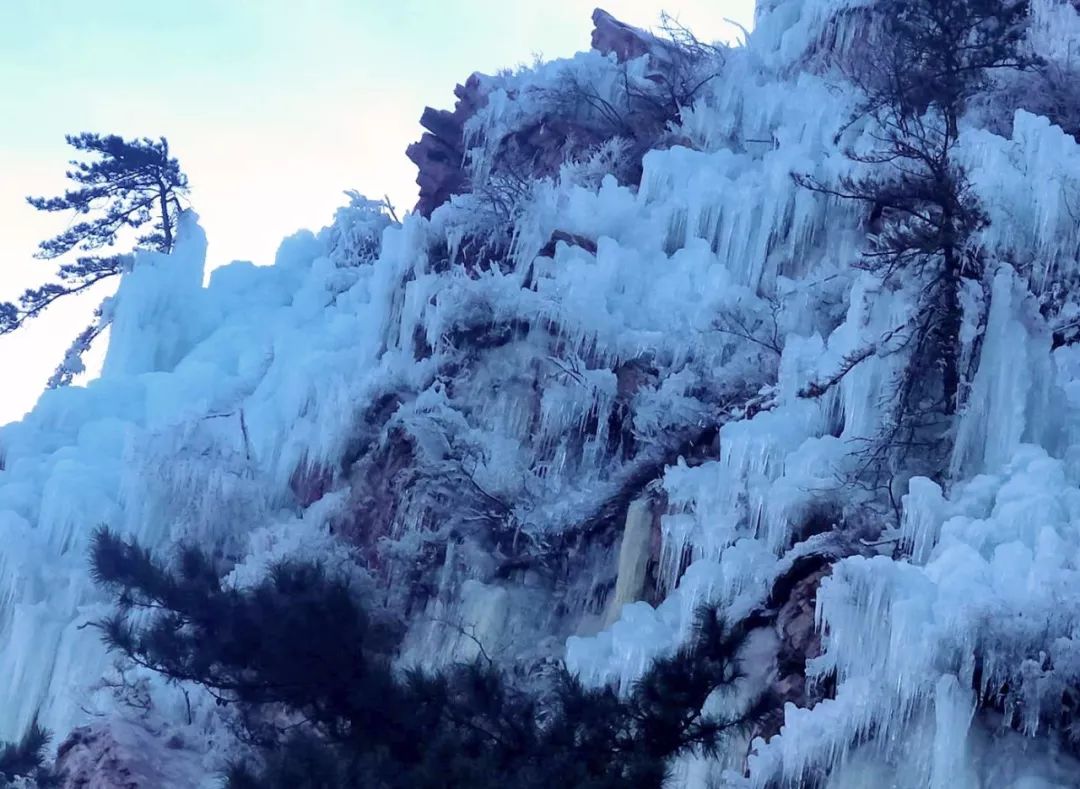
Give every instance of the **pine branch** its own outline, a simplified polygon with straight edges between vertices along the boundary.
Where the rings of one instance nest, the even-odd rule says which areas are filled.
[[[36,318],[59,299],[64,297],[78,294],[87,290],[103,280],[120,273],[119,264],[116,268],[104,267],[92,272],[76,285],[67,285],[56,283],[50,283],[35,289],[29,289],[20,296],[18,305],[8,302],[0,303],[0,335],[10,333],[20,328],[28,321]],[[118,256],[109,260],[119,260]]]
[[[865,345],[846,355],[836,371],[826,379],[810,382],[798,391],[798,397],[806,399],[816,399],[821,397],[842,381],[849,373],[864,361],[874,355],[885,355],[895,352],[895,349],[889,349],[885,347],[890,340],[902,331],[910,327],[910,322],[906,322],[883,334],[877,341]]]

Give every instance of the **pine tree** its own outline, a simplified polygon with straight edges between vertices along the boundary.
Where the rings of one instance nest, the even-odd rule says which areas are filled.
[[[658,661],[625,698],[610,688],[588,689],[565,671],[557,672],[546,695],[516,686],[493,664],[481,662],[452,666],[439,672],[395,671],[391,663],[400,631],[368,614],[358,591],[313,564],[288,562],[277,565],[260,585],[242,591],[225,586],[208,558],[199,549],[183,548],[172,567],[104,529],[94,535],[90,561],[95,580],[117,597],[118,612],[98,623],[108,647],[172,680],[199,683],[224,704],[236,705],[249,728],[247,739],[260,745],[247,761],[232,766],[226,777],[228,789],[343,789],[360,786],[394,789],[493,789],[509,785],[527,789],[661,789],[671,759],[684,752],[714,753],[727,733],[757,718],[771,700],[720,718],[701,712],[710,693],[739,676],[737,654],[751,628],[762,624],[751,617],[739,628],[727,628],[712,609],[700,612],[698,634],[677,654]],[[272,722],[276,719],[295,722],[284,732]]]
[[[46,752],[51,736],[35,719],[18,743],[0,744],[0,789],[18,786],[27,786],[26,781],[32,781],[34,786],[41,789],[57,785],[57,777],[45,766]]]
[[[103,280],[120,274],[130,262],[130,255],[98,253],[127,240],[129,232],[135,233],[134,246],[169,253],[174,245],[180,198],[188,193],[188,182],[164,138],[126,140],[118,136],[85,132],[65,138],[77,152],[90,156],[90,161],[73,160],[66,176],[77,185],[60,196],[26,198],[35,209],[48,212],[72,212],[77,220],[59,234],[40,243],[36,257],[47,260],[66,258],[56,269],[56,280],[25,291],[16,302],[0,303],[0,334],[11,333],[41,314],[61,297],[86,291]],[[49,388],[69,384],[74,375],[82,371],[81,356],[109,322],[107,312],[98,307],[92,323],[79,334],[49,382]]]
[[[793,175],[799,185],[842,199],[866,203],[871,217],[871,237],[857,266],[875,272],[891,286],[909,290],[917,308],[906,325],[897,327],[887,338],[876,338],[845,360],[837,374],[802,391],[804,396],[819,397],[868,356],[903,351],[908,359],[895,382],[884,434],[870,438],[863,469],[876,484],[907,464],[911,448],[918,448],[929,462],[916,472],[939,477],[947,450],[952,418],[962,405],[964,372],[960,367],[961,293],[965,280],[980,280],[985,266],[971,239],[989,222],[955,153],[959,137],[959,120],[972,98],[988,87],[993,72],[1004,69],[1030,69],[1038,63],[1020,47],[1029,9],[1029,0],[888,0],[879,7],[883,28],[881,49],[872,60],[848,65],[849,76],[864,96],[846,127],[869,118],[873,149],[845,152],[866,174],[827,184],[811,176]]]
[[[848,71],[856,85],[865,95],[855,116],[869,115],[898,124],[925,114],[932,109],[940,113],[946,139],[954,142],[958,134],[958,121],[973,97],[988,88],[993,72],[1001,70],[1029,70],[1040,64],[1037,57],[1024,51],[1022,41],[1030,8],[1030,0],[886,0],[880,7],[884,46],[873,60],[850,65]]]

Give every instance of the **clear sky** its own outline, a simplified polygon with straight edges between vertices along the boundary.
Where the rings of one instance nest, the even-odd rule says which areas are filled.
[[[66,218],[34,212],[24,196],[60,192],[68,153],[63,134],[86,130],[134,136],[167,136],[192,184],[191,201],[208,233],[210,267],[238,259],[269,264],[280,240],[300,227],[323,227],[351,187],[374,197],[387,194],[399,208],[410,208],[416,199],[415,168],[403,155],[407,144],[419,136],[418,118],[424,106],[451,107],[453,86],[474,71],[489,72],[542,57],[560,57],[588,47],[593,3],[586,0],[186,0],[182,4],[131,0],[0,0],[0,300],[8,300],[48,277],[51,263],[32,259],[37,242],[63,228]],[[105,290],[58,307],[17,334],[0,337],[0,425],[29,410],[74,334],[84,326]],[[734,39],[739,33],[725,17],[751,27],[754,0],[601,0],[601,6],[622,20],[645,27],[655,24],[664,9],[705,40]]]

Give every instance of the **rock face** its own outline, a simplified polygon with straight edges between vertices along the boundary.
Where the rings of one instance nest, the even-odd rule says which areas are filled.
[[[123,755],[108,729],[86,726],[75,729],[59,747],[56,764],[57,773],[61,776],[61,786],[65,789],[138,789],[138,784],[134,779]]]
[[[421,190],[414,211],[426,217],[454,195],[469,191],[470,185],[465,159],[464,126],[488,101],[489,79],[480,73],[475,73],[453,90],[457,99],[453,111],[425,107],[419,123],[426,130],[419,140],[407,148],[406,155],[418,168],[417,184]],[[546,117],[516,132],[503,141],[503,148],[516,158],[530,162],[533,176],[549,175],[557,171],[569,152],[599,142],[603,137],[564,118]],[[646,55],[653,58],[658,66],[670,60],[670,46],[647,32],[621,22],[604,10],[596,8],[592,16],[594,27],[591,38],[591,48],[605,54],[613,54],[620,63]]]
[[[420,188],[420,198],[414,210],[427,218],[436,207],[468,188],[468,178],[464,165],[464,124],[488,101],[482,75],[474,72],[463,85],[456,85],[454,92],[457,99],[453,112],[426,107],[419,122],[426,131],[419,140],[407,148],[406,155],[419,169],[416,182]]]
[[[197,757],[184,749],[184,744],[177,736],[165,741],[165,754],[159,742],[148,733],[124,727],[122,732],[106,725],[90,725],[74,729],[58,749],[55,769],[60,778],[59,789],[156,789],[160,787],[195,786],[201,767]]]
[[[357,514],[334,525],[335,531],[360,548],[372,566],[380,566],[380,557],[378,547],[381,539],[390,536],[398,525],[401,509],[408,506],[410,491],[417,481],[415,447],[405,432],[399,429],[390,429],[386,438],[375,450],[361,459],[351,471],[351,498],[347,512]]]
[[[778,658],[779,677],[774,689],[784,702],[790,701],[800,706],[806,705],[806,662],[821,655],[821,636],[816,627],[815,614],[817,592],[823,578],[831,574],[831,566],[823,562],[821,566],[794,584],[786,601],[777,612],[776,629],[780,642]]]
[[[645,55],[654,54],[663,49],[663,44],[654,36],[640,29],[619,21],[609,13],[597,7],[592,14],[593,29],[591,39],[591,48],[604,54],[614,54],[620,63]]]
[[[777,640],[776,668],[770,690],[773,706],[753,728],[751,740],[760,737],[769,738],[777,734],[784,722],[784,706],[790,703],[798,707],[812,706],[819,698],[807,686],[807,662],[822,654],[821,638],[815,619],[817,593],[823,579],[831,574],[833,563],[837,557],[830,554],[811,554],[796,561],[790,569],[778,579],[770,597],[770,607],[776,612],[773,626]]]

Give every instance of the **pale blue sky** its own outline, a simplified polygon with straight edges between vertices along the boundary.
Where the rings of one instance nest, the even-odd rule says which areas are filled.
[[[452,87],[470,74],[531,61],[534,54],[558,58],[588,47],[593,3],[577,0],[190,0],[178,4],[137,0],[0,0],[0,299],[9,299],[48,276],[50,263],[31,258],[38,241],[63,227],[62,217],[38,214],[25,203],[25,195],[59,191],[69,153],[63,134],[82,130],[168,137],[192,183],[191,199],[209,235],[211,267],[240,258],[268,264],[281,238],[299,228],[324,226],[349,187],[376,196],[387,194],[402,209],[415,202],[415,169],[403,154],[408,143],[419,136],[418,118],[425,105],[452,106]],[[18,417],[31,406],[74,333],[87,322],[100,293],[56,309],[20,333],[0,338],[0,424]],[[704,39],[733,38],[737,33],[724,17],[751,26],[753,0],[609,0],[601,5],[619,18],[644,27],[655,24],[662,9],[676,15]]]

